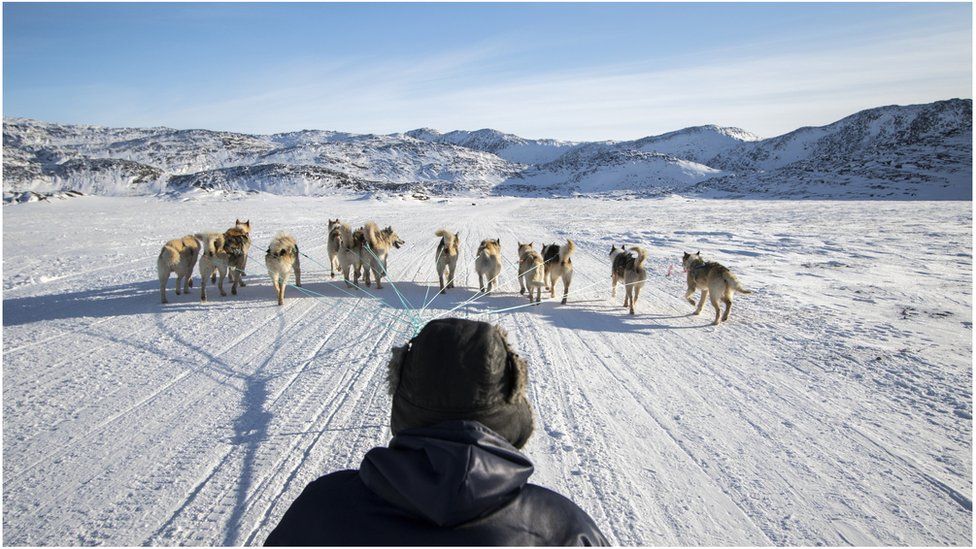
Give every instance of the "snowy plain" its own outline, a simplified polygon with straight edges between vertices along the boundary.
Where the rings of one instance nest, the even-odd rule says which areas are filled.
[[[242,199],[173,200],[89,197],[3,207],[3,543],[9,545],[259,545],[306,484],[324,473],[356,467],[367,450],[390,440],[385,372],[390,346],[409,340],[416,320],[452,314],[500,323],[528,361],[537,430],[524,450],[537,466],[532,481],[562,492],[586,509],[613,543],[633,545],[972,545],[972,203],[657,199],[619,201],[588,199],[455,198],[425,202],[395,198],[312,198],[260,195]],[[154,263],[163,241],[189,233],[229,227],[237,217],[251,219],[254,243],[241,295],[198,300],[199,277],[191,294],[160,303]],[[325,222],[336,217],[358,224],[369,219],[394,227],[407,244],[390,255],[391,278],[409,306],[391,288],[342,291],[326,270]],[[576,277],[568,305],[547,299],[540,306],[492,312],[522,304],[512,262],[517,241],[560,242],[576,241]],[[696,318],[682,296],[681,252],[698,250],[730,267],[754,294],[737,297],[729,324],[710,327],[711,310]],[[313,261],[302,258],[305,293],[288,287],[285,306],[277,307],[263,265],[263,251],[274,232],[290,230]],[[632,318],[608,290],[610,244],[640,244],[648,249],[650,277]],[[507,262],[500,292],[455,308],[475,296],[474,249],[486,237],[500,237]],[[441,227],[462,233],[458,289],[437,296],[433,231]]]

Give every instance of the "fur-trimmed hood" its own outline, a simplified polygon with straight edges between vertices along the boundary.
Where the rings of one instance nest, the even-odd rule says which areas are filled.
[[[516,447],[522,447],[533,431],[532,411],[526,395],[527,379],[527,364],[509,345],[503,328],[487,323],[454,318],[432,320],[406,346],[394,348],[388,375],[390,393],[393,397],[391,427],[394,434],[404,429],[428,426],[448,420],[467,420],[478,421],[504,437]]]

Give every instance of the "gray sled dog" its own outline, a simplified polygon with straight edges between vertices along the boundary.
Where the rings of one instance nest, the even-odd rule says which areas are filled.
[[[546,284],[545,272],[543,267],[544,263],[542,255],[533,249],[533,243],[526,244],[518,243],[518,253],[519,257],[518,272],[518,276],[520,287],[520,294],[524,294],[528,289],[528,297],[530,301],[541,302],[541,295],[542,289]],[[536,295],[533,299],[533,291]]]
[[[440,229],[435,232],[435,236],[442,237],[438,244],[435,259],[435,266],[439,279],[440,293],[445,293],[447,289],[455,287],[454,281],[459,249],[459,233],[451,233],[444,229]],[[445,277],[448,279],[445,284]]]
[[[279,232],[272,241],[265,255],[265,263],[274,288],[279,306],[283,305],[285,290],[288,283],[289,274],[294,271],[296,280],[295,285],[301,288],[301,273],[299,251],[296,240],[290,235],[284,232]]]
[[[390,226],[381,230],[374,222],[369,221],[362,228],[362,249],[361,256],[364,269],[364,277],[367,287],[370,283],[369,274],[370,270],[375,278],[377,289],[382,289],[381,280],[384,276],[388,277],[387,264],[388,255],[391,247],[398,249],[405,243]]]
[[[550,297],[555,298],[555,284],[557,280],[561,279],[563,283],[563,295],[561,303],[566,304],[570,285],[572,281],[573,273],[573,268],[572,261],[570,257],[575,250],[575,243],[571,240],[567,240],[566,244],[561,247],[555,243],[543,246],[542,256],[544,260],[547,288],[550,292]]]
[[[612,260],[612,296],[615,296],[616,284],[622,279],[625,285],[625,294],[624,307],[628,307],[631,315],[635,314],[636,301],[647,277],[646,269],[642,266],[648,254],[644,248],[636,246],[628,250],[623,246],[619,249],[613,246],[610,253]]]
[[[490,293],[495,287],[497,283],[497,279],[501,271],[502,267],[500,239],[486,239],[481,242],[479,246],[475,262],[475,267],[479,280],[479,291],[483,293]]]
[[[177,276],[176,283],[176,294],[180,296],[182,284],[182,293],[189,293],[189,289],[192,285],[192,273],[197,261],[200,250],[200,244],[194,236],[188,235],[181,238],[168,241],[163,246],[157,260],[157,269],[160,283],[161,303],[168,303],[166,292],[166,287],[170,273],[175,272]]]
[[[248,240],[244,252],[245,256],[242,263],[239,267],[241,271],[240,274],[242,278],[238,282],[241,287],[247,286],[243,280],[243,277],[246,276],[245,269],[246,271],[247,253],[249,252],[251,227],[248,220],[241,221],[240,219],[235,219],[235,226],[231,229],[237,229],[243,231],[247,237]],[[215,283],[217,280],[217,274],[215,271],[211,277],[211,282]]]
[[[228,255],[224,248],[224,233],[208,232],[210,233],[198,233],[194,235],[201,243],[201,253],[199,261],[199,271],[201,279],[201,301],[207,301],[206,290],[207,280],[219,276],[217,285],[222,297],[227,295],[223,288],[223,282],[228,270]]]
[[[224,249],[227,254],[228,271],[232,284],[231,293],[236,296],[238,286],[244,287],[242,278],[250,245],[250,239],[247,233],[242,229],[236,227],[226,231],[223,236],[224,238]]]
[[[687,276],[687,290],[684,298],[694,306],[695,302],[692,296],[696,290],[701,290],[700,299],[694,312],[695,316],[702,312],[706,297],[709,297],[715,312],[714,326],[729,319],[734,292],[749,294],[753,292],[744,288],[730,270],[717,262],[707,262],[702,259],[700,251],[694,254],[683,253],[682,263]],[[725,304],[725,312],[721,315],[720,301]]]
[[[327,244],[327,250],[330,263],[330,278],[334,278],[337,270],[341,271],[339,259],[339,254],[342,247],[342,225],[337,217],[335,220],[329,219],[328,223]]]
[[[242,278],[246,276],[246,264],[251,242],[250,238],[251,232],[251,226],[249,220],[242,221],[238,219],[235,219],[235,228],[243,231],[247,237],[247,243],[245,247],[243,263],[240,268],[241,270],[239,284],[242,287],[247,286]]]

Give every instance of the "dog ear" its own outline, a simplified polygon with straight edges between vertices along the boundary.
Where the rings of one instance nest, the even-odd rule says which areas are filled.
[[[392,348],[392,356],[388,364],[387,377],[388,392],[390,396],[394,396],[399,386],[402,369],[406,359],[409,349],[409,343],[406,345]]]
[[[698,251],[697,251],[695,255],[696,255],[700,256],[701,254],[700,250]]]

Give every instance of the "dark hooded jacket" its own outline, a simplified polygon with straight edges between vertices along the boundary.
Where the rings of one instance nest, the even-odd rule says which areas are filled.
[[[526,482],[533,471],[532,463],[504,438],[476,421],[448,421],[437,425],[403,430],[384,448],[375,448],[367,453],[358,471],[348,470],[325,475],[308,485],[266,540],[266,545],[382,545],[609,545],[589,516],[567,498],[547,489]]]

